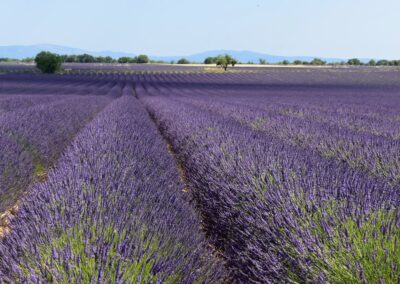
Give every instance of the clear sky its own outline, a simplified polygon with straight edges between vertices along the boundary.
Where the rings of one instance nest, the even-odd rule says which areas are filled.
[[[0,45],[51,43],[95,51],[106,50],[121,51],[154,55],[186,55],[216,49],[250,50],[277,55],[312,56],[350,58],[350,57],[400,59],[400,0],[139,0],[0,0]]]

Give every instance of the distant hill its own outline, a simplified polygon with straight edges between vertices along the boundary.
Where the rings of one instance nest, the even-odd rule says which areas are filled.
[[[110,56],[114,58],[125,56],[134,56],[134,54],[127,53],[121,52],[105,51],[95,52],[82,49],[50,44],[38,44],[36,45],[20,45],[0,46],[0,58],[3,57],[18,59],[35,56],[38,53],[42,51],[48,51],[53,52],[59,54],[67,55],[80,54],[86,53],[95,56]]]
[[[50,44],[38,44],[36,45],[22,45],[0,46],[0,58],[3,57],[19,59],[35,56],[39,52],[44,50],[54,52],[60,54],[65,54],[69,55],[74,54],[81,54],[86,53],[95,56],[110,56],[114,58],[118,58],[124,56],[134,57],[137,54],[124,52],[104,51],[95,52],[82,49],[63,46]],[[249,51],[221,50],[214,50],[190,55],[168,56],[155,56],[149,55],[152,60],[161,60],[169,62],[173,60],[176,61],[182,58],[185,58],[192,62],[203,62],[205,58],[212,56],[216,56],[220,54],[229,54],[241,62],[245,63],[250,62],[258,63],[259,59],[265,59],[269,63],[276,63],[284,60],[293,61],[295,60],[310,61],[315,57],[311,56],[279,56]],[[328,63],[344,61],[347,59],[335,58],[320,58]],[[368,59],[362,59],[362,61],[368,61]]]

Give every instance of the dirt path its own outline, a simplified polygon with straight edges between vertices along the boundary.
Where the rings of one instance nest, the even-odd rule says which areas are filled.
[[[0,239],[9,233],[10,233],[10,224],[11,220],[15,217],[18,211],[20,205],[20,201],[17,201],[15,205],[8,209],[4,212],[0,214]]]

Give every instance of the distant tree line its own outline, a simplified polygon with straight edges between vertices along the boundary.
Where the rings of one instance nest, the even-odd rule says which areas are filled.
[[[89,54],[82,54],[80,55],[61,55],[63,62],[70,63],[150,63],[150,58],[146,55],[140,55],[133,57],[121,57],[117,59],[115,59],[109,56],[93,56]]]
[[[275,63],[278,65],[312,65],[316,66],[325,65],[360,66],[400,66],[400,60],[379,60],[377,61],[372,59],[366,63],[361,61],[361,60],[356,58],[350,59],[348,61],[328,63],[318,58],[314,58],[313,60],[309,61],[296,60],[292,61],[285,60]],[[214,58],[210,57],[203,62],[206,64],[210,64],[215,63]],[[258,64],[260,65],[264,65],[268,64],[267,60],[260,58]],[[250,61],[245,64],[255,64],[254,62]]]
[[[32,62],[34,61],[34,57],[29,57],[21,59],[7,58],[0,58],[0,62],[22,62],[27,63]]]
[[[14,62],[19,60],[8,58],[0,58],[0,62]]]
[[[291,64],[296,65],[339,65],[360,66],[400,66],[400,60],[379,60],[377,61],[372,59],[366,63],[362,62],[360,59],[354,58],[348,60],[348,61],[328,63],[318,58],[316,58],[311,61],[306,61],[296,60],[292,62],[292,63],[286,60],[282,61],[283,62],[278,62],[278,64],[283,65],[287,65]]]
[[[20,60],[8,58],[0,58],[0,62],[30,62],[35,61],[37,67],[45,73],[53,73],[61,69],[61,65],[65,62],[78,63],[136,63],[140,64],[153,63],[167,63],[163,61],[153,61],[146,55],[140,55],[133,57],[122,57],[115,59],[109,56],[100,56],[96,57],[89,54],[73,55],[59,55],[54,53],[43,51],[38,54],[35,58],[27,58]],[[360,59],[352,58],[345,62],[333,63],[329,63],[318,58],[314,58],[312,61],[306,61],[296,60],[292,62],[285,60],[277,64],[286,65],[292,64],[297,65],[338,65],[361,66],[400,66],[400,60],[381,60],[375,61],[373,59],[366,63],[362,62]],[[208,57],[204,60],[203,64],[214,64],[221,67],[226,71],[229,66],[233,67],[240,63],[230,55],[226,54],[213,57]],[[179,64],[190,64],[189,60],[182,58],[175,63]],[[268,64],[266,59],[259,59],[259,64],[263,65]],[[246,64],[253,64],[253,62],[249,62]],[[175,64],[172,60],[170,63]]]
[[[117,59],[107,56],[93,56],[89,54],[82,54],[78,55],[59,55],[62,62],[71,63],[122,63],[120,64],[129,63],[134,63],[143,64],[148,63],[163,64],[167,63],[174,64],[184,64],[197,63],[195,62],[191,62],[185,58],[182,58],[175,62],[175,61],[166,62],[161,60],[152,60],[146,55],[140,55],[133,57],[121,57]],[[318,58],[315,58],[310,61],[296,60],[292,61],[284,60],[275,64],[282,65],[339,65],[343,66],[347,65],[352,66],[400,66],[400,60],[376,60],[372,59],[368,62],[364,62],[357,58],[353,58],[346,61],[329,63]],[[229,55],[219,55],[215,57],[208,57],[204,60],[203,64],[215,64],[224,68],[230,65],[242,64]],[[23,58],[25,59],[0,58],[0,62],[22,62],[27,63],[36,61],[34,57]],[[263,65],[269,64],[266,59],[260,57],[258,64]],[[255,64],[254,62],[250,61],[245,64]]]
[[[376,61],[374,60],[370,60],[367,65],[372,66],[400,66],[400,60],[380,60]]]
[[[100,56],[96,57],[88,54],[81,54],[79,55],[61,55],[62,61],[68,63],[116,63],[116,60],[109,56],[104,57]]]
[[[54,73],[60,70],[62,63],[117,63],[148,63],[151,61],[147,55],[140,55],[133,58],[127,57],[122,57],[116,60],[109,56],[105,57],[100,56],[96,57],[88,54],[74,55],[60,55],[46,51],[42,51],[34,58],[37,68],[41,70],[44,73]]]

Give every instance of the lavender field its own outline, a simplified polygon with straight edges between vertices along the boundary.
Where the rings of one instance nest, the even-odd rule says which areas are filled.
[[[0,283],[400,283],[400,70],[386,68],[269,68],[221,73],[206,72],[194,67],[180,73],[178,69],[139,67],[134,70],[105,70],[88,64],[83,74],[46,75],[14,72],[0,75]]]

